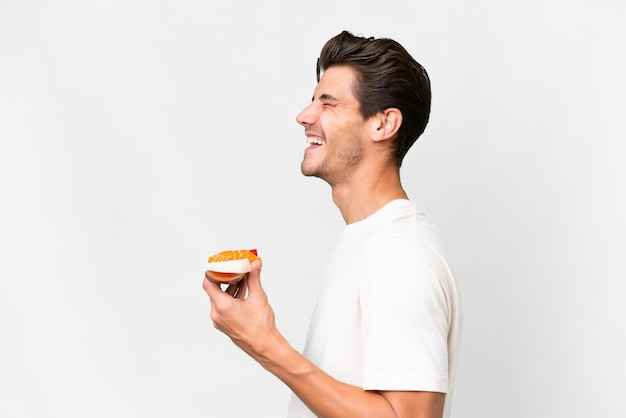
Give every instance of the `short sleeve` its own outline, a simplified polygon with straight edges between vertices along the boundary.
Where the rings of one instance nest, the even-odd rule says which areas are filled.
[[[448,340],[449,322],[446,290],[441,277],[446,274],[446,270],[435,253],[416,239],[405,239],[399,237],[387,239],[373,248],[363,267],[361,278],[359,299],[361,312],[361,336],[363,359],[363,387],[367,390],[416,390],[448,393]]]

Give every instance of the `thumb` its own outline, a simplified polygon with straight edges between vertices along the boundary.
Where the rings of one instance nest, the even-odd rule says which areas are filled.
[[[262,267],[262,262],[259,260],[254,260],[251,265],[251,270],[248,274],[248,289],[250,294],[254,294],[258,292],[263,292],[263,290],[260,281],[260,274]]]

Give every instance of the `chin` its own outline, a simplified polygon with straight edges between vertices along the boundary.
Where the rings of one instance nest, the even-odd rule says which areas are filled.
[[[313,177],[318,178],[332,185],[331,181],[327,177],[324,172],[323,172],[319,170],[307,170],[303,168],[302,169],[301,171],[304,176],[309,177]]]
[[[307,166],[304,161],[301,164],[301,173],[305,176],[315,176],[315,169],[312,168]]]
[[[316,177],[328,182],[328,172],[326,169],[328,165],[324,161],[320,163],[319,162],[315,163],[311,161],[307,161],[306,159],[301,162],[301,171],[304,176],[309,177]]]
[[[307,166],[303,163],[301,166],[301,171],[304,176],[311,177],[321,177],[321,175],[320,171],[317,167],[313,167]]]

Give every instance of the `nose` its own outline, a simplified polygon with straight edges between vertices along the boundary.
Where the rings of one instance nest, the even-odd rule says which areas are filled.
[[[296,118],[297,123],[303,126],[312,126],[315,122],[315,113],[313,107],[313,102],[300,111]]]

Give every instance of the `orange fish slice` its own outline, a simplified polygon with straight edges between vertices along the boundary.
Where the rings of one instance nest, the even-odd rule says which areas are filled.
[[[213,255],[209,257],[208,262],[207,278],[213,282],[221,284],[232,284],[236,283],[248,275],[251,269],[251,263],[259,258],[255,249],[251,250],[227,250]]]

